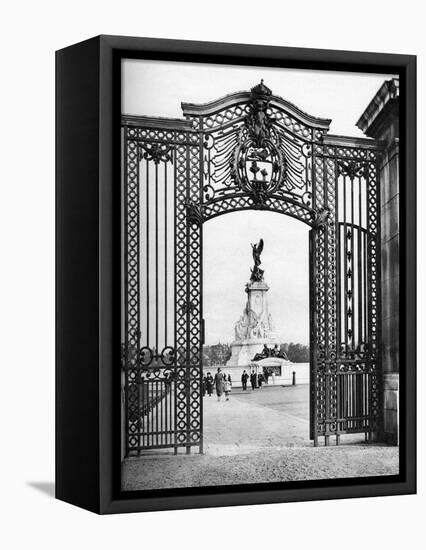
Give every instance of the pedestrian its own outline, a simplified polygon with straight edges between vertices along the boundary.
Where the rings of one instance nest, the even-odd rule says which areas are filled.
[[[221,401],[221,397],[223,392],[224,380],[224,376],[221,371],[221,368],[219,367],[216,374],[215,375],[214,382],[218,401]]]
[[[226,378],[226,374],[224,377],[224,389],[227,402],[229,400],[229,396],[231,392],[232,384],[231,376],[229,374]]]
[[[262,386],[262,385],[264,381],[264,377],[262,373],[260,373],[258,377],[258,385],[261,390]]]
[[[265,383],[268,384],[269,376],[270,375],[269,370],[268,368],[264,368],[264,373]]]
[[[244,391],[247,390],[247,382],[249,378],[249,376],[246,371],[247,370],[244,370],[241,377],[242,387],[242,388]]]
[[[207,394],[208,394],[210,398],[213,392],[214,381],[213,377],[210,372],[208,372],[206,378],[206,388]]]
[[[250,379],[252,390],[255,390],[257,384],[256,383],[256,374],[254,370],[253,369],[250,375]]]

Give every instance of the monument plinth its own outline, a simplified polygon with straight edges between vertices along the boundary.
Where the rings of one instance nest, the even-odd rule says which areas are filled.
[[[272,318],[269,312],[267,294],[269,287],[266,282],[262,281],[251,281],[246,285],[247,301],[240,319],[235,324],[234,333],[234,340],[231,344],[232,355],[226,366],[242,366],[247,367],[256,355],[261,353],[265,345],[268,347],[279,345],[275,333]]]

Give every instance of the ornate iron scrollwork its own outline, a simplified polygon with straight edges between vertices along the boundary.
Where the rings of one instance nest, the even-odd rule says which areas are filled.
[[[199,225],[203,223],[204,219],[203,210],[202,206],[188,199],[185,204],[186,206],[187,215],[189,223]]]
[[[171,147],[169,145],[162,143],[151,143],[153,144],[144,143],[141,151],[140,152],[140,157],[150,161],[152,160],[155,164],[159,164],[161,162],[167,162],[172,161]]]
[[[312,118],[275,95],[262,81],[249,92],[240,92],[204,106],[186,104],[185,120],[173,121],[142,119],[137,127],[125,124],[124,221],[126,234],[125,333],[122,356],[126,401],[126,455],[157,447],[198,447],[202,450],[202,414],[200,376],[202,369],[202,299],[202,223],[220,214],[256,208],[287,214],[311,226],[311,294],[313,314],[311,318],[312,365],[311,370],[311,433],[313,438],[374,430],[379,423],[380,399],[378,386],[380,382],[380,229],[377,148],[358,139],[347,145],[345,139],[326,135],[330,120]],[[169,296],[168,289],[158,301],[158,280],[166,281],[169,255],[168,238],[174,250],[174,306],[164,307],[165,326],[151,322],[154,310],[157,317]],[[158,263],[165,274],[149,286],[151,267],[140,277],[141,266],[158,257],[157,237],[165,236],[165,260]],[[165,220],[174,207],[174,241]],[[160,412],[161,423],[147,413],[155,408]],[[262,280],[262,271],[257,265],[252,280]],[[358,226],[353,214],[354,203],[360,207]],[[149,223],[153,218],[161,222],[149,233]],[[165,334],[174,313],[173,334]],[[141,279],[145,287],[147,300],[141,298]],[[140,250],[146,252],[147,262],[140,262]],[[142,233],[141,218],[146,221],[146,238]],[[149,234],[156,234],[154,249],[151,245]],[[174,163],[174,169],[158,164]],[[158,435],[158,442],[152,440],[151,433]],[[351,413],[344,405],[350,403]]]
[[[312,224],[313,229],[324,229],[330,214],[330,210],[327,208],[325,208],[317,212],[314,210],[312,214],[313,218]]]
[[[196,306],[194,302],[190,301],[186,301],[181,305],[180,310],[181,313],[186,313],[186,314],[194,312],[194,311],[196,308]]]
[[[273,120],[268,113],[269,100],[272,94],[271,90],[263,84],[263,79],[260,84],[252,88],[249,110],[239,135],[238,144],[235,150],[231,174],[240,190],[246,193],[251,197],[256,208],[264,208],[267,199],[281,188],[286,177],[286,160],[281,151],[279,138],[273,127]]]
[[[348,160],[342,161],[342,160],[337,163],[339,175],[347,176],[352,180],[356,177],[365,177],[368,170],[367,164],[352,160]]]

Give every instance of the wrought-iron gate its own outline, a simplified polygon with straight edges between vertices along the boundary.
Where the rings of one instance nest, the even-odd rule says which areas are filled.
[[[122,356],[125,399],[124,423],[126,455],[138,454],[147,449],[171,447],[175,449],[197,447],[202,452],[202,399],[201,395],[203,326],[202,317],[202,226],[205,221],[228,212],[247,209],[271,210],[291,216],[310,226],[311,375],[310,428],[314,445],[322,435],[327,445],[331,435],[335,435],[337,445],[341,434],[363,432],[369,438],[380,429],[380,396],[381,376],[379,350],[380,291],[378,145],[370,140],[328,135],[330,120],[312,117],[271,92],[262,82],[247,92],[238,92],[204,105],[182,104],[184,119],[167,119],[123,115],[122,120],[123,132],[123,352]]]

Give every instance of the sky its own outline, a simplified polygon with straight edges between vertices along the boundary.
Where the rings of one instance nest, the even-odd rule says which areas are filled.
[[[309,339],[309,264],[308,236],[309,227],[297,220],[274,212],[244,211],[220,216],[205,223],[203,229],[204,265],[204,314],[206,326],[206,343],[231,342],[234,334],[234,325],[241,315],[247,299],[244,289],[250,278],[250,269],[253,265],[251,243],[257,243],[261,237],[264,241],[264,248],[261,257],[264,279],[270,288],[267,294],[269,307],[279,337],[281,342],[297,342],[307,344]]]
[[[203,224],[203,302],[206,325],[206,344],[233,341],[234,325],[239,318],[246,302],[245,285],[249,280],[252,263],[251,243],[264,239],[265,245],[261,259],[266,281],[270,287],[268,294],[270,311],[274,320],[279,338],[283,342],[295,342],[307,344],[309,340],[309,286],[308,225],[278,213],[246,211],[224,215]],[[273,93],[291,102],[310,115],[332,119],[329,134],[365,137],[355,124],[384,81],[393,75],[383,75],[304,70],[139,60],[123,60],[122,85],[122,113],[127,114],[182,118],[180,102],[203,103],[237,91],[249,90],[263,79]]]

